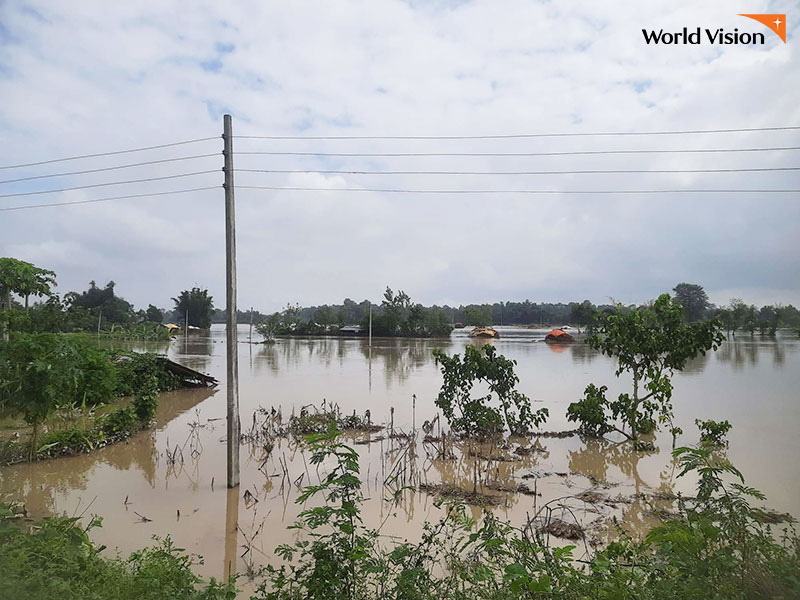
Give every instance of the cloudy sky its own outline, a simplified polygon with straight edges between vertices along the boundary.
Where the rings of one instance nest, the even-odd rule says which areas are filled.
[[[212,187],[192,193],[0,212],[0,255],[17,257],[57,271],[60,293],[114,279],[118,293],[142,307],[151,302],[166,308],[180,289],[203,285],[224,305],[224,218],[221,145],[222,115],[230,112],[238,136],[480,136],[548,133],[635,132],[800,126],[798,13],[793,2],[666,1],[640,2],[427,1],[209,2],[24,2],[0,0],[0,166],[8,166],[206,138],[210,139],[159,149],[0,170],[0,179],[7,180],[181,158],[142,166],[0,184],[0,208]],[[734,296],[756,303],[800,303],[800,196],[789,193],[574,194],[578,191],[724,189],[733,190],[800,189],[800,171],[512,175],[356,174],[323,171],[399,171],[520,172],[603,170],[771,169],[800,166],[800,150],[758,152],[366,157],[251,154],[245,152],[460,154],[546,153],[627,150],[737,149],[800,146],[800,130],[682,135],[590,136],[477,139],[235,139],[240,306],[274,311],[289,302],[308,305],[379,297],[386,284],[426,304],[530,299],[534,301],[645,301],[683,281],[703,284],[714,302],[724,303]],[[675,31],[685,27],[765,32],[766,45],[647,46],[641,28]],[[789,13],[787,44],[763,26],[735,12]],[[555,191],[549,194],[356,192],[352,189]],[[8,195],[157,177],[168,179],[36,195]],[[274,191],[245,186],[309,188],[322,191]]]

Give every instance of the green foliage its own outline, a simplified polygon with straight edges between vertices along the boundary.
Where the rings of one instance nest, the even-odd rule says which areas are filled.
[[[133,406],[128,405],[120,408],[109,414],[101,424],[101,429],[105,431],[112,436],[125,436],[134,432],[140,424]]]
[[[189,325],[204,329],[208,329],[211,324],[211,317],[213,309],[213,298],[208,294],[208,290],[195,287],[190,290],[183,290],[178,297],[172,299],[175,304],[175,309],[180,316],[182,324],[184,322],[188,311],[188,321]]]
[[[705,420],[696,419],[695,422],[700,431],[700,438],[701,442],[716,446],[727,445],[725,437],[732,427],[732,426],[727,420],[723,421]]]
[[[51,412],[60,406],[84,403],[90,405],[106,402],[112,398],[116,387],[116,373],[105,352],[97,348],[91,341],[81,337],[50,334],[15,334],[6,342],[0,342],[0,409],[22,412],[26,421],[34,426],[33,442],[35,445],[37,428]]]
[[[680,283],[673,288],[675,295],[675,302],[679,304],[683,307],[684,318],[686,322],[694,322],[702,319],[711,305],[707,295],[702,286],[696,284]]]
[[[612,313],[598,315],[597,329],[587,338],[590,346],[618,359],[617,376],[628,371],[633,379],[633,394],[620,394],[615,401],[606,400],[604,387],[587,386],[583,400],[570,405],[567,415],[570,421],[578,421],[584,433],[604,434],[614,429],[635,441],[640,434],[655,431],[659,423],[672,425],[672,374],[677,370],[682,370],[688,360],[711,349],[716,349],[723,340],[720,323],[715,320],[701,321],[687,325],[683,323],[683,307],[671,300],[669,294],[663,294],[650,306],[630,310],[619,305]],[[613,422],[621,421],[621,428]]]
[[[85,600],[90,598],[97,600],[160,600],[167,598],[186,600],[233,600],[235,593],[232,581],[224,586],[213,579],[205,584],[193,573],[192,568],[198,561],[173,544],[168,537],[153,547],[135,552],[126,560],[118,558],[107,559],[99,555],[102,549],[93,545],[88,536],[89,528],[99,526],[99,520],[95,518],[85,530],[75,518],[60,517],[42,520],[27,534],[13,526],[0,529],[0,594],[6,600]]]
[[[608,405],[608,401],[605,395],[608,386],[597,387],[593,384],[589,384],[585,390],[583,400],[579,402],[570,404],[567,411],[568,420],[572,422],[579,422],[579,433],[592,437],[601,437],[614,429],[609,423],[605,412]]]
[[[320,505],[303,511],[296,526],[306,534],[299,543],[277,547],[276,553],[285,563],[280,567],[266,567],[267,580],[257,589],[255,600],[343,599],[438,600],[509,600],[518,598],[572,600],[741,600],[797,598],[800,591],[800,539],[788,532],[780,543],[763,520],[763,510],[751,507],[748,498],[763,499],[763,495],[743,483],[740,473],[727,461],[715,459],[710,448],[680,448],[674,453],[682,468],[681,477],[691,472],[699,475],[698,500],[690,507],[680,500],[678,516],[651,530],[644,541],[636,541],[624,536],[583,560],[585,567],[573,561],[574,546],[550,547],[534,527],[516,528],[486,512],[478,524],[460,505],[449,506],[439,523],[424,523],[422,539],[418,544],[392,542],[387,548],[380,545],[380,531],[364,528],[361,519],[361,495],[357,456],[351,447],[335,443],[330,435],[317,437],[313,462],[318,465],[335,463],[320,485],[306,487],[297,502],[311,502],[317,494],[324,496]],[[724,483],[732,477],[738,482]]]
[[[178,376],[164,368],[159,359],[159,355],[152,353],[116,352],[114,362],[117,372],[117,379],[116,396],[133,396],[144,382],[152,378],[156,378],[158,391],[171,391],[181,387],[181,382]]]
[[[13,334],[9,342],[0,342],[0,410],[20,413],[33,427],[28,453],[29,460],[54,454],[80,452],[92,449],[109,437],[125,437],[149,424],[155,414],[158,390],[174,390],[181,385],[180,379],[165,369],[156,355],[131,353],[120,355],[113,362],[111,353],[98,348],[91,338],[74,335],[54,334]],[[48,421],[48,432],[39,440],[39,428],[53,412],[82,407],[82,411],[111,400],[115,396],[136,395],[132,406],[121,408],[101,418],[92,426],[74,426],[53,429]],[[21,458],[20,443],[12,443],[1,452],[4,461]]]
[[[329,471],[320,484],[306,487],[296,500],[297,504],[304,504],[313,496],[321,494],[325,501],[323,505],[301,511],[298,522],[290,527],[304,531],[308,538],[293,545],[284,545],[277,547],[275,553],[290,565],[278,568],[266,567],[271,589],[265,583],[259,590],[261,597],[270,600],[286,598],[313,598],[322,600],[367,598],[368,580],[380,572],[380,565],[372,559],[377,533],[363,527],[360,506],[364,499],[362,494],[357,452],[349,446],[334,441],[335,429],[327,434],[310,438],[314,443],[311,461],[312,465],[321,465],[331,458],[336,461],[333,469]]]
[[[443,377],[443,384],[435,402],[443,412],[454,431],[472,437],[482,437],[501,432],[506,428],[515,436],[527,433],[532,425],[538,427],[545,422],[548,415],[547,407],[532,412],[530,399],[514,388],[519,380],[514,371],[515,362],[496,353],[496,348],[491,345],[479,347],[468,345],[465,349],[463,360],[459,354],[450,357],[438,350],[434,351],[435,360],[440,367]],[[475,398],[471,397],[472,388],[477,382],[488,387],[488,395]],[[490,406],[496,393],[500,409]]]
[[[682,467],[681,476],[693,471],[699,475],[697,503],[690,507],[683,505],[679,519],[669,521],[655,528],[648,534],[647,541],[654,549],[654,555],[661,572],[653,587],[666,598],[694,598],[698,597],[719,599],[800,598],[800,541],[793,533],[785,535],[783,543],[777,542],[769,525],[764,523],[764,511],[751,505],[751,499],[764,500],[763,494],[745,485],[741,473],[725,459],[715,456],[711,446],[705,445],[698,448],[680,447],[673,452]]]
[[[680,477],[693,473],[699,478],[696,501],[679,500],[677,516],[652,529],[642,541],[623,536],[576,563],[573,553],[575,546],[551,547],[534,526],[515,527],[486,512],[478,522],[460,505],[444,505],[441,520],[425,523],[419,543],[391,541],[384,547],[380,530],[364,527],[361,509],[363,498],[357,452],[352,447],[336,442],[334,430],[312,438],[312,463],[323,475],[319,484],[305,487],[295,502],[308,506],[291,528],[303,532],[298,542],[279,546],[275,552],[284,564],[264,568],[265,578],[251,600],[513,600],[751,600],[762,599],[785,600],[800,597],[800,540],[792,530],[786,530],[780,540],[752,500],[764,501],[764,495],[744,483],[741,473],[707,446],[677,449],[674,454],[681,467]],[[203,583],[191,572],[195,561],[167,538],[151,548],[132,553],[128,560],[103,558],[86,533],[96,520],[83,530],[74,518],[45,519],[26,534],[12,524],[15,511],[0,505],[0,586],[3,598],[33,600],[48,598],[114,600],[131,598],[234,599],[233,584]]]
[[[133,402],[133,410],[139,422],[143,427],[147,427],[154,417],[158,406],[158,378],[152,375],[141,379]]]
[[[146,310],[145,315],[146,320],[152,322],[158,323],[162,323],[164,319],[164,313],[158,308],[154,305],[150,304]]]
[[[264,338],[265,342],[271,342],[280,331],[281,325],[281,314],[276,312],[269,316],[265,319],[255,325],[256,332]]]
[[[589,300],[584,300],[581,304],[576,303],[571,305],[570,317],[569,318],[570,322],[579,326],[591,326],[595,321],[597,309]]]
[[[25,299],[25,306],[28,307],[28,300],[31,295],[38,296],[49,296],[51,292],[51,286],[55,285],[55,272],[37,267],[32,264],[13,258],[5,257],[0,259],[0,299],[6,302],[6,310],[12,309],[11,299],[11,293],[17,294]]]
[[[96,329],[98,320],[108,323],[121,324],[129,324],[135,320],[133,306],[123,298],[116,295],[114,290],[116,283],[110,280],[103,289],[99,287],[92,280],[88,289],[81,293],[71,292],[64,295],[64,302],[68,307],[69,317],[74,323],[75,328],[88,331]]]
[[[465,324],[469,326],[483,327],[492,325],[492,316],[488,306],[484,305],[473,305],[467,307],[464,312],[465,314]]]
[[[404,291],[400,290],[396,293],[388,286],[385,291],[380,310],[374,312],[372,327],[374,336],[393,337],[441,337],[450,335],[452,327],[444,313],[438,308],[425,308],[420,304],[412,302],[411,298]],[[366,329],[369,325],[369,318],[366,314],[362,319],[360,325]]]
[[[371,423],[369,410],[363,415],[357,415],[355,411],[349,415],[343,415],[337,405],[327,405],[323,402],[322,406],[318,407],[313,405],[303,406],[298,414],[290,417],[287,431],[297,438],[304,438],[310,435],[322,435],[332,430],[349,431],[347,430],[369,431],[381,429]]]
[[[358,304],[347,298],[341,308],[325,305],[320,307],[302,308],[298,305],[289,305],[282,311],[264,319],[255,328],[263,337],[267,343],[279,335],[323,335],[338,331],[340,326],[359,324],[366,333],[369,327],[369,313],[371,304],[368,300]],[[373,306],[372,332],[375,337],[447,337],[452,330],[448,315],[438,307],[425,308],[421,304],[413,303],[408,295],[401,290],[396,293],[387,287],[380,307]]]

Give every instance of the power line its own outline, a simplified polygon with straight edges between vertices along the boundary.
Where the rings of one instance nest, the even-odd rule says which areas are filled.
[[[800,146],[784,147],[749,148],[733,149],[688,149],[660,150],[647,149],[643,150],[607,150],[585,151],[542,152],[524,153],[455,153],[451,152],[439,153],[338,153],[304,152],[262,151],[237,151],[236,155],[268,155],[340,157],[432,157],[436,156],[443,157],[447,156],[460,157],[472,156],[479,157],[518,157],[541,156],[592,155],[621,154],[669,154],[692,153],[720,153],[800,150]]]
[[[320,188],[236,185],[237,189],[254,189],[280,191],[317,191],[360,192],[392,193],[409,194],[656,194],[679,193],[800,193],[800,189],[684,189],[648,190],[537,190],[505,189],[471,190],[425,189],[413,190],[409,189],[371,188]]]
[[[63,206],[101,202],[124,199],[152,197],[176,194],[180,194],[210,190],[217,190],[222,186],[209,186],[190,189],[140,194],[127,195],[74,201],[70,201],[58,203],[53,203],[12,207],[0,208],[0,212],[14,211],[39,208]]]
[[[95,169],[34,176],[8,180],[0,181],[0,184],[4,184],[65,176],[78,175],[110,171],[134,167],[165,163],[195,159],[220,156],[220,153],[213,153],[191,156],[149,161]]]
[[[0,170],[35,166],[82,159],[124,154],[164,148],[177,146],[219,139],[217,136],[182,141],[152,146],[130,149],[107,152],[75,156],[23,164],[0,166]]]
[[[742,168],[720,169],[672,169],[650,170],[621,169],[617,170],[583,170],[549,171],[495,171],[491,172],[469,171],[369,171],[335,170],[301,169],[291,170],[269,169],[248,169],[236,168],[237,172],[284,174],[315,173],[326,174],[369,175],[476,175],[480,176],[489,175],[551,175],[574,174],[639,174],[698,173],[758,172],[779,171],[798,171],[800,167],[775,167],[773,168]]]
[[[219,173],[219,170],[210,170],[205,171],[166,176],[116,182],[110,182],[50,190],[35,191],[0,195],[0,198],[18,197],[53,193],[110,186],[149,182],[173,179],[215,173]]]
[[[296,140],[439,140],[493,139],[564,137],[634,136],[655,135],[673,135],[727,133],[766,131],[799,130],[800,126],[784,126],[780,127],[748,128],[740,128],[701,130],[658,131],[640,132],[571,132],[516,134],[484,135],[432,136],[328,136],[270,136],[238,135],[233,137],[240,139]]]
[[[800,193],[800,190],[752,190],[694,189],[672,190],[415,190],[391,189],[337,188],[297,188],[258,186],[244,186],[238,185],[238,189],[251,189],[285,191],[335,191],[360,192],[456,194],[498,193],[532,194],[651,194],[676,193]],[[196,188],[152,193],[125,195],[84,200],[0,208],[0,212],[4,212],[43,208],[85,204],[127,199],[154,197],[177,194],[181,194],[219,189],[221,186],[207,186]]]

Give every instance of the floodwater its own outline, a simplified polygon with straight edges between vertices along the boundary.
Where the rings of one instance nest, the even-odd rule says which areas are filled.
[[[449,340],[375,339],[371,350],[364,338],[281,339],[272,345],[248,344],[248,327],[239,327],[240,407],[243,433],[250,427],[256,408],[280,407],[284,418],[306,405],[337,404],[345,414],[370,410],[373,422],[389,424],[393,412],[394,431],[418,432],[414,445],[404,439],[388,439],[388,432],[372,434],[371,442],[354,445],[361,455],[365,523],[380,527],[383,536],[414,539],[425,520],[435,521],[443,515],[434,497],[422,491],[405,491],[397,503],[388,502],[392,490],[382,484],[390,474],[400,474],[399,484],[451,483],[472,491],[476,459],[485,484],[477,490],[496,495],[500,505],[493,510],[516,525],[523,525],[545,502],[594,490],[608,501],[566,500],[576,518],[587,528],[587,542],[579,542],[579,551],[610,536],[609,519],[615,515],[632,534],[641,533],[656,522],[652,508],[669,508],[669,503],[651,498],[655,492],[692,494],[694,481],[676,478],[671,436],[663,432],[655,440],[657,452],[633,452],[630,444],[566,437],[515,441],[507,449],[457,448],[458,460],[439,460],[433,444],[422,444],[423,422],[436,416],[434,401],[442,379],[432,357],[433,349],[462,353],[469,339],[459,330]],[[316,470],[302,445],[280,440],[268,458],[257,445],[242,444],[241,487],[226,490],[225,473],[225,327],[215,325],[210,332],[181,337],[168,344],[135,345],[135,348],[168,353],[172,359],[221,379],[218,389],[182,390],[161,395],[156,427],[129,440],[85,455],[0,468],[0,500],[23,502],[33,519],[55,514],[97,515],[103,518],[103,527],[92,532],[95,541],[124,555],[169,534],[179,547],[203,556],[206,563],[197,570],[206,577],[244,571],[275,560],[271,550],[298,534],[285,530],[302,508],[294,503],[300,485],[316,482],[327,466]],[[800,516],[800,339],[779,335],[776,340],[742,335],[694,362],[673,378],[676,424],[686,432],[678,440],[679,446],[698,442],[694,419],[728,420],[733,424],[727,456],[744,474],[748,484],[767,493],[767,507]],[[580,345],[550,346],[541,342],[545,332],[520,328],[500,328],[502,338],[494,342],[500,353],[517,361],[518,389],[534,400],[534,408],[549,407],[550,417],[542,429],[549,431],[574,429],[565,419],[566,406],[580,397],[588,382],[608,386],[610,396],[629,390],[630,380],[614,377],[615,361]],[[524,483],[541,496],[496,491]],[[462,456],[470,451],[484,457],[478,459]],[[367,442],[363,435],[350,440]]]

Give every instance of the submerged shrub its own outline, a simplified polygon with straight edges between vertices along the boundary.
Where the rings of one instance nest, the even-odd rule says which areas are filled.
[[[442,372],[443,382],[435,403],[442,411],[454,431],[473,437],[483,437],[503,432],[506,427],[513,436],[527,434],[532,426],[538,427],[545,422],[549,413],[547,408],[532,411],[530,398],[515,389],[519,380],[513,371],[516,362],[496,353],[495,346],[488,345],[478,348],[468,344],[465,348],[463,359],[460,355],[449,356],[438,350],[434,350],[434,357]],[[486,396],[471,397],[472,388],[477,382],[487,385],[490,391]],[[495,399],[495,393],[499,408],[490,405]]]
[[[117,396],[130,396],[135,395],[142,382],[152,377],[156,378],[158,391],[171,391],[181,387],[181,381],[179,377],[166,369],[159,359],[159,355],[152,353],[125,352],[116,354],[115,362],[118,378],[116,392]]]
[[[701,442],[716,446],[727,445],[728,441],[724,438],[733,426],[727,420],[723,421],[705,420],[696,419],[695,422],[700,431],[700,438]]]

